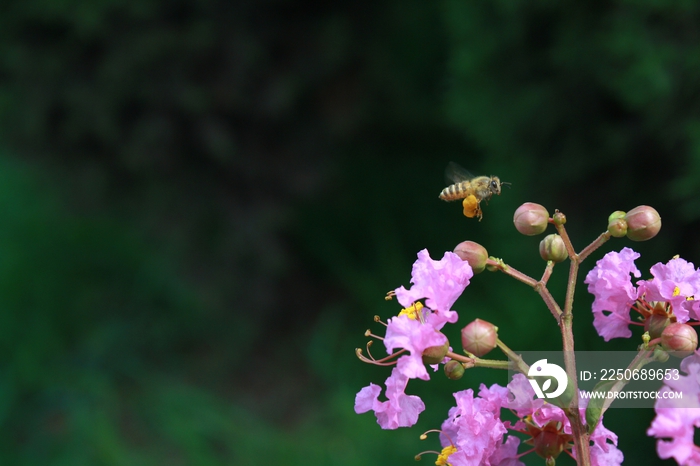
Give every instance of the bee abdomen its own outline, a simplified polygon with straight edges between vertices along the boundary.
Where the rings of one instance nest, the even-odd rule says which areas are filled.
[[[468,194],[468,187],[467,183],[457,183],[447,187],[443,189],[439,196],[440,199],[447,201],[452,201],[465,198]]]

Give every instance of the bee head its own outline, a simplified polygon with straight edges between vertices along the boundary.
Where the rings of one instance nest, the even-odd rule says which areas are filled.
[[[497,195],[500,195],[501,191],[501,184],[502,184],[498,176],[492,176],[489,184],[489,188],[491,192]]]

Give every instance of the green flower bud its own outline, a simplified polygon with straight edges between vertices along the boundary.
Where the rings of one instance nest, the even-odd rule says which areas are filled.
[[[564,261],[569,256],[563,240],[558,234],[550,234],[541,241],[539,247],[539,251],[542,258],[546,261],[550,261],[557,263]]]
[[[566,223],[566,216],[562,213],[557,210],[553,216],[552,219],[554,224],[557,225],[565,225]]]
[[[426,348],[423,352],[422,356],[422,360],[424,364],[437,364],[443,361],[446,355],[449,350],[449,341],[446,341],[444,345],[440,346],[435,346]]]
[[[486,266],[486,270],[490,272],[494,272],[499,270],[499,267],[496,265],[491,264],[487,264]],[[501,260],[495,257],[491,256],[488,258],[496,262],[502,262]]]
[[[667,351],[666,351],[662,349],[658,346],[656,346],[653,351],[652,358],[654,361],[663,362],[661,363],[667,362],[670,357]]]
[[[465,370],[462,364],[458,361],[454,360],[449,360],[444,366],[444,370],[445,374],[449,379],[453,380],[457,380],[461,379],[464,374]]]
[[[625,218],[626,216],[626,212],[620,211],[615,211],[609,216],[608,221],[608,232],[614,237],[623,237],[627,234],[627,230],[628,226]]]

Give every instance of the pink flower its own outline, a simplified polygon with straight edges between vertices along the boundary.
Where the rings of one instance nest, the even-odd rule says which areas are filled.
[[[428,323],[424,324],[419,320],[410,318],[406,315],[400,315],[389,320],[387,327],[384,343],[389,354],[395,349],[400,348],[408,350],[411,354],[401,356],[397,362],[397,369],[408,378],[418,378],[429,381],[429,376],[422,359],[423,352],[427,348],[435,346],[441,346],[446,343],[447,338]]]
[[[398,301],[406,308],[411,308],[411,312],[390,319],[387,326],[384,344],[391,357],[394,349],[406,350],[393,355],[399,355],[391,375],[386,381],[388,401],[382,402],[378,400],[381,389],[379,385],[372,384],[361,389],[355,400],[355,410],[358,414],[373,410],[380,426],[385,429],[393,429],[410,426],[416,423],[419,414],[426,408],[420,397],[404,394],[407,381],[412,378],[428,380],[429,376],[423,361],[423,353],[428,348],[445,346],[447,338],[438,331],[448,322],[454,323],[457,319],[457,313],[450,308],[468,285],[473,272],[468,262],[464,261],[455,253],[446,252],[440,261],[435,261],[430,258],[428,251],[424,249],[418,253],[418,258],[413,266],[410,291],[402,287],[395,290]],[[358,352],[358,357],[369,363],[385,364],[384,362],[361,356]],[[436,357],[434,353],[430,355],[434,360],[442,358],[440,351]],[[425,308],[417,301],[426,298]]]
[[[425,248],[418,253],[418,258],[413,265],[411,283],[413,284],[408,291],[403,286],[395,290],[398,301],[403,307],[408,307],[418,300],[426,298],[426,306],[432,310],[439,316],[439,321],[435,321],[436,329],[440,329],[446,322],[454,323],[457,319],[457,313],[450,309],[455,302],[469,284],[473,274],[472,268],[467,261],[463,261],[458,255],[452,252],[446,252],[440,261],[431,260],[428,252]]]
[[[591,462],[593,466],[619,466],[624,461],[624,454],[616,447],[617,440],[615,440],[615,445],[606,444],[606,449],[603,449],[599,444],[595,443],[590,447]]]
[[[665,264],[658,263],[651,267],[650,271],[654,278],[647,281],[639,281],[640,289],[646,294],[645,299],[649,301],[663,301],[671,304],[678,323],[686,323],[689,318],[688,312],[692,303],[686,303],[687,298],[691,298],[696,294],[700,294],[700,271],[696,270],[693,264],[680,258],[673,258]]]
[[[632,334],[629,328],[630,320],[630,308],[640,295],[637,289],[632,283],[630,273],[638,278],[642,275],[634,264],[634,260],[641,256],[629,248],[624,248],[619,252],[610,252],[597,262],[595,267],[588,273],[584,282],[588,285],[588,291],[595,296],[593,304],[594,326],[599,334],[607,341],[613,338],[620,337],[629,338]]]
[[[519,456],[517,451],[520,443],[520,438],[513,436],[508,436],[503,444],[499,447],[496,450],[489,459],[489,464],[496,466],[526,466],[522,462],[518,460]]]
[[[441,437],[443,447],[452,444],[457,447],[457,451],[449,456],[449,463],[453,466],[468,466],[491,465],[489,458],[499,450],[502,444],[503,437],[507,430],[500,418],[500,406],[482,398],[474,398],[471,388],[454,394],[458,406],[450,409],[447,420],[441,425],[444,433]]]
[[[700,448],[694,444],[695,427],[700,427],[700,354],[697,352],[681,361],[681,370],[689,375],[679,377],[678,380],[666,380],[660,392],[672,391],[683,391],[683,398],[658,398],[655,404],[656,416],[646,434],[657,438],[657,452],[660,458],[665,459],[672,457],[681,465],[700,465]]]
[[[384,429],[392,430],[401,427],[410,427],[416,423],[419,415],[426,408],[420,397],[404,394],[408,378],[401,374],[395,367],[391,375],[386,381],[388,401],[382,402],[377,399],[382,389],[378,385],[372,384],[361,389],[355,399],[355,412],[359,414],[372,410],[374,411],[379,425]]]

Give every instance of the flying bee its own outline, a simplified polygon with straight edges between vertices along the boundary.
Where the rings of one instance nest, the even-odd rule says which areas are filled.
[[[445,174],[447,181],[453,183],[449,186],[443,189],[439,196],[441,200],[450,201],[464,199],[464,215],[470,218],[476,216],[481,220],[483,216],[479,203],[483,200],[489,201],[493,194],[500,195],[502,185],[508,185],[511,183],[501,182],[499,177],[495,176],[474,176],[466,170],[454,162],[450,162],[447,167]]]

